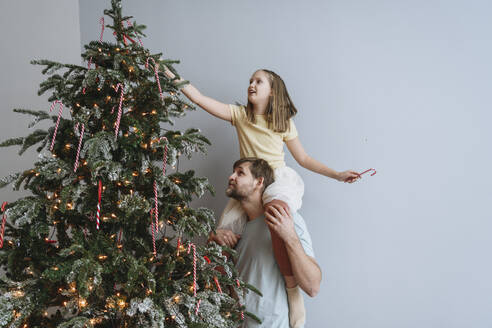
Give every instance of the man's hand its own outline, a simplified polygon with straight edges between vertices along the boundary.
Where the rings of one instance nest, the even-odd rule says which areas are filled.
[[[222,229],[217,229],[215,234],[211,233],[210,236],[209,240],[212,240],[218,243],[219,245],[224,246],[224,245],[229,247],[230,248],[234,248],[241,237],[241,235],[237,234],[236,234],[230,230]]]
[[[287,243],[289,241],[293,240],[298,239],[297,234],[295,230],[294,223],[293,219],[289,211],[284,209],[284,207],[279,204],[274,203],[270,205],[267,212],[265,212],[266,222],[270,229],[277,233],[282,240]]]

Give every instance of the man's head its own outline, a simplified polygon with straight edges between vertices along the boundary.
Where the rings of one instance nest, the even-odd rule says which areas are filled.
[[[257,192],[261,195],[267,186],[274,182],[274,174],[273,170],[265,160],[252,157],[240,159],[233,164],[233,172],[229,179],[229,183],[226,192],[227,196],[240,201]]]

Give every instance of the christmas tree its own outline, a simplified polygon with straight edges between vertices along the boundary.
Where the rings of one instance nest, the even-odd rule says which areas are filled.
[[[107,25],[101,17],[101,40],[89,42],[82,56],[89,67],[37,59],[31,63],[44,66],[43,74],[50,75],[40,86],[39,94],[50,92],[51,107],[57,115],[42,111],[19,109],[13,111],[35,117],[30,127],[43,120],[52,120],[54,124],[48,131],[36,130],[26,137],[13,138],[1,143],[1,147],[21,145],[20,154],[30,147],[38,145],[39,158],[32,169],[0,179],[0,188],[12,184],[16,190],[23,187],[33,194],[8,204],[3,202],[0,248],[0,264],[4,272],[0,281],[0,327],[238,327],[246,314],[241,303],[243,292],[256,289],[239,280],[233,265],[222,254],[234,251],[213,243],[202,246],[192,243],[195,236],[207,236],[214,226],[214,217],[211,209],[190,207],[191,200],[213,190],[206,178],[196,177],[194,171],[179,172],[179,157],[205,151],[209,141],[194,128],[183,132],[171,130],[174,118],[183,117],[193,106],[179,97],[179,84],[166,78],[158,69],[164,65],[177,74],[173,67],[178,61],[161,59],[161,54],[151,54],[142,44],[144,26],[131,21],[132,16],[122,16],[121,0],[112,0],[110,8],[103,13],[113,21]],[[105,27],[113,33],[116,42],[102,42]],[[70,119],[63,117],[63,109],[70,109]]]

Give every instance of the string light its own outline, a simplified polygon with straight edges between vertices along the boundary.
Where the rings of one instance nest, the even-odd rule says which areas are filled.
[[[98,259],[101,260],[106,260],[107,259],[107,255],[102,255],[102,254],[98,256]]]
[[[87,306],[87,302],[84,298],[80,298],[79,301],[79,307],[83,308],[83,307]]]

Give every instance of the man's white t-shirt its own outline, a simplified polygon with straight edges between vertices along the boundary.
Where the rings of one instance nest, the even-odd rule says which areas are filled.
[[[237,255],[237,259],[236,266],[242,280],[254,286],[260,290],[263,295],[263,298],[250,290],[245,296],[245,304],[246,310],[256,315],[262,320],[262,324],[257,323],[256,321],[246,316],[243,328],[259,327],[280,328],[289,328],[288,307],[287,297],[284,280],[280,272],[274,256],[270,232],[266,223],[264,215],[247,222],[242,235],[236,247]],[[314,257],[311,238],[303,219],[298,213],[294,213],[293,217],[296,232],[304,249],[305,253],[309,256]]]

